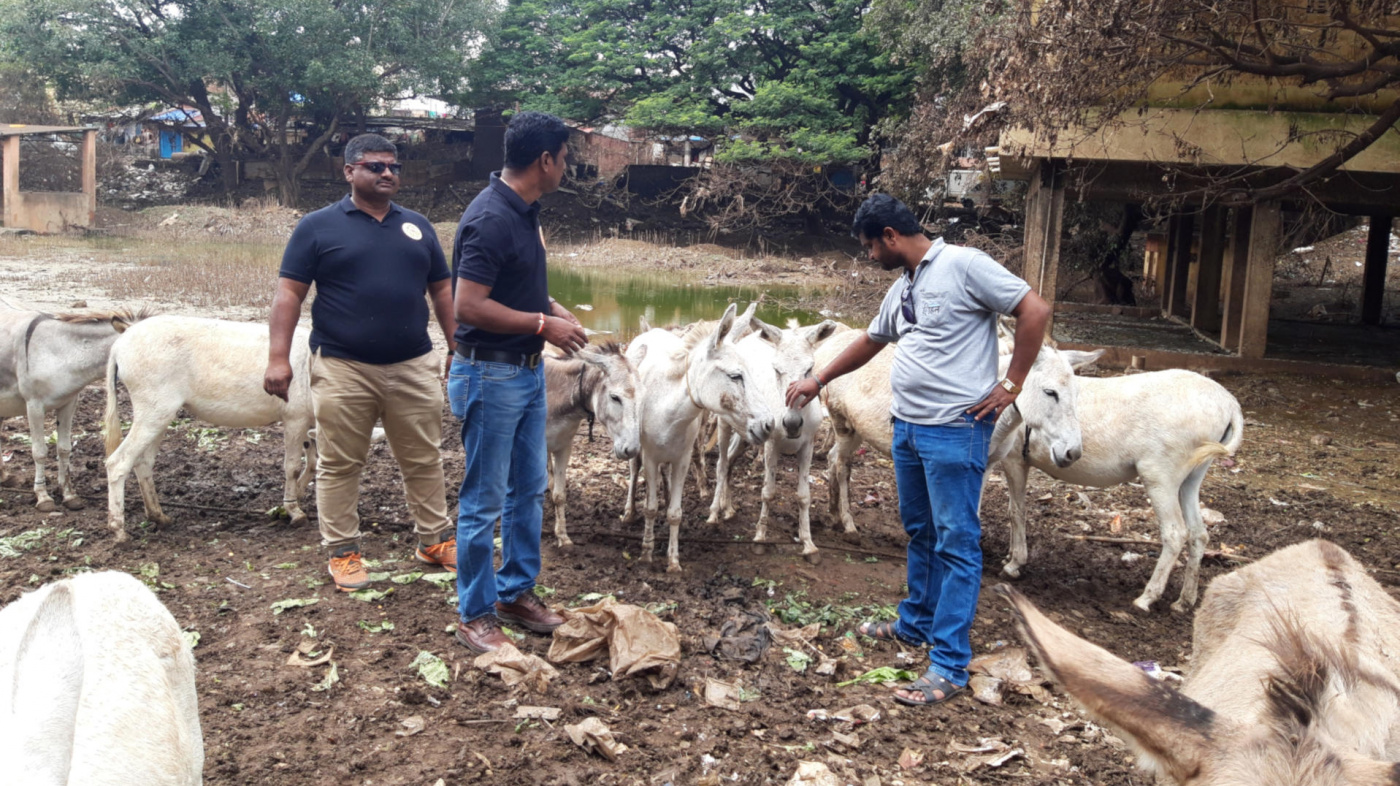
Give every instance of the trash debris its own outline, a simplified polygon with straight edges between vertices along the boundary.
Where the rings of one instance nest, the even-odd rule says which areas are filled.
[[[644,675],[653,688],[659,690],[666,688],[676,676],[680,661],[680,641],[677,628],[673,623],[665,622],[641,607],[617,603],[613,597],[606,597],[596,605],[563,611],[567,621],[555,630],[548,657],[554,663],[582,662],[599,658],[606,652],[609,657],[609,669],[615,679]]]
[[[786,662],[790,668],[799,673],[805,673],[813,658],[807,653],[801,650],[785,647],[784,650]]]
[[[289,609],[303,607],[313,605],[319,602],[320,598],[291,598],[273,602],[270,606],[273,614],[278,615]]]
[[[845,734],[838,731],[832,731],[832,740],[824,744],[828,747],[832,747],[833,743],[844,747],[853,750],[859,749],[861,743],[859,737],[854,734]]]
[[[1008,688],[1018,693],[1030,696],[1044,704],[1050,704],[1052,700],[1050,692],[1041,685],[1041,681],[1029,668],[1027,651],[1021,647],[1007,647],[995,652],[973,658],[968,667],[969,674],[975,675],[970,681],[975,699],[994,706],[1002,705],[1004,691]]]
[[[710,678],[706,678],[700,695],[707,704],[725,709],[736,710],[740,709],[741,691],[738,685]]]
[[[1058,718],[1052,717],[1046,718],[1038,718],[1037,722],[1047,727],[1053,735],[1059,735],[1067,728],[1068,724]]]
[[[506,643],[496,650],[477,656],[473,662],[475,667],[500,676],[507,686],[512,687],[524,683],[528,689],[541,694],[546,692],[550,681],[558,675],[558,671],[538,655],[521,653],[513,644]]]
[[[829,657],[819,653],[819,662],[814,670],[815,674],[823,676],[834,676],[840,661],[839,659]]]
[[[1121,534],[1123,528],[1122,525],[1122,514],[1116,514],[1110,522],[1109,527],[1110,534],[1115,535]]]
[[[808,761],[798,761],[797,770],[784,786],[842,786],[844,782],[835,774],[828,767],[825,763]]]
[[[320,692],[329,690],[332,686],[340,681],[337,664],[332,661],[328,670],[321,682],[311,687],[312,692]]]
[[[333,644],[323,652],[317,654],[318,643],[310,639],[303,639],[289,656],[286,661],[287,665],[305,668],[309,668],[325,664],[330,661],[334,651]]]
[[[1224,515],[1218,511],[1208,508],[1202,507],[1200,511],[1202,519],[1207,525],[1216,526],[1225,523],[1226,519]]]
[[[553,707],[528,706],[522,705],[516,708],[515,719],[527,719],[551,721],[556,720],[560,717],[562,712],[561,708]]]
[[[955,741],[949,744],[950,751],[967,755],[959,766],[965,772],[969,773],[983,767],[998,768],[1010,760],[1025,755],[1021,748],[1013,748],[999,738],[981,738],[976,745],[965,745]]]
[[[616,761],[618,755],[627,751],[627,746],[615,740],[609,728],[596,717],[590,717],[575,725],[565,725],[564,729],[574,743],[586,751],[595,752],[611,761]]]
[[[789,630],[770,622],[766,626],[774,641],[781,645],[795,647],[803,646],[811,642],[820,634],[821,623],[811,623],[803,627]]]
[[[749,612],[741,612],[722,623],[718,636],[708,635],[703,638],[703,644],[708,652],[718,658],[753,663],[758,662],[771,645],[773,638],[773,629],[765,615]]]
[[[412,736],[423,731],[426,727],[426,722],[422,716],[415,715],[404,719],[399,723],[403,728],[395,732],[395,735],[402,737]]]
[[[1131,551],[1127,551],[1122,554],[1120,558],[1121,561],[1126,564],[1132,564],[1144,558],[1144,555]]]
[[[876,721],[880,718],[879,710],[868,704],[862,704],[833,712],[823,709],[812,709],[806,715],[807,719],[850,723],[855,726]]]
[[[1179,675],[1161,668],[1159,664],[1155,661],[1137,661],[1132,664],[1145,672],[1148,676],[1160,681],[1167,680],[1181,681],[1183,678]]]
[[[921,765],[924,759],[923,752],[914,750],[909,748],[905,748],[899,757],[897,763],[900,768],[906,770],[913,769]]]

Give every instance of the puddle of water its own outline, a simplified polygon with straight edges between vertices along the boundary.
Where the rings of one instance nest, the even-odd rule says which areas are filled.
[[[653,327],[720,318],[730,302],[737,302],[741,311],[753,300],[763,297],[756,314],[768,324],[783,326],[794,316],[803,325],[818,323],[824,318],[813,312],[783,308],[781,304],[801,295],[799,288],[766,286],[709,286],[701,282],[686,281],[676,274],[654,273],[610,273],[589,269],[574,269],[551,262],[549,273],[550,294],[571,310],[584,326],[595,331],[612,331],[603,338],[626,342],[639,333],[640,318],[644,316]]]

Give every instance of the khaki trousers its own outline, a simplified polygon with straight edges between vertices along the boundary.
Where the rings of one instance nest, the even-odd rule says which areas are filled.
[[[324,545],[334,547],[352,543],[360,538],[360,519],[357,509],[360,479],[368,454],[372,429],[380,419],[403,477],[407,502],[420,542],[431,544],[439,542],[452,523],[447,516],[444,476],[440,447],[444,395],[435,351],[398,364],[374,365],[321,355],[318,351],[311,360],[310,383],[317,433],[318,458],[316,492],[319,526]]]

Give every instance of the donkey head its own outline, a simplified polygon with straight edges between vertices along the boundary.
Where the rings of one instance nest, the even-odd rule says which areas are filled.
[[[713,330],[693,329],[684,338],[689,354],[686,382],[695,401],[703,408],[715,413],[737,434],[743,434],[749,443],[758,444],[766,441],[773,428],[773,418],[770,406],[753,378],[754,371],[745,364],[741,354],[732,341],[732,333],[736,326],[736,304],[731,304]],[[744,322],[751,316],[752,304]]]
[[[614,457],[625,461],[640,455],[639,381],[635,368],[615,342],[599,346],[591,345],[577,353],[576,358],[600,371],[601,375],[585,375],[595,382],[590,390],[585,391],[596,419],[602,423],[612,440]],[[639,363],[645,356],[647,346],[641,346],[636,359]]]
[[[1088,353],[1068,350],[1063,351],[1043,345],[1015,403],[1024,425],[1029,428],[1035,440],[1048,448],[1055,464],[1060,467],[1067,467],[1082,456],[1082,437],[1077,414],[1077,386],[1074,369],[1092,362],[1102,354],[1102,350]],[[1009,446],[1011,434],[1004,427],[997,432],[997,443]],[[1001,357],[1000,372],[1004,377],[1010,360],[1010,355]]]
[[[754,318],[752,322],[753,335],[740,344],[741,349],[746,345],[762,341],[771,350],[764,353],[746,353],[746,358],[757,361],[754,373],[768,376],[764,386],[769,395],[773,409],[782,413],[778,424],[787,438],[797,440],[807,419],[820,420],[820,411],[815,400],[802,409],[787,408],[785,402],[788,385],[813,375],[815,349],[842,326],[830,319],[814,326],[802,327],[791,321],[788,328],[783,330]]]
[[[1240,679],[1232,695],[1219,697],[1218,706],[1257,706],[1258,715],[1239,719],[1227,717],[1154,679],[1135,666],[1078,637],[1044,616],[1032,603],[1014,589],[1002,584],[996,590],[1009,600],[1022,637],[1059,684],[1092,715],[1118,729],[1139,753],[1139,764],[1165,781],[1187,786],[1242,786],[1267,783],[1282,786],[1381,786],[1395,783],[1400,764],[1370,759],[1356,750],[1355,740],[1347,744],[1347,735],[1331,733],[1323,716],[1347,682],[1356,679],[1335,649],[1286,624],[1277,625],[1269,649],[1277,660],[1273,675],[1266,680]]]

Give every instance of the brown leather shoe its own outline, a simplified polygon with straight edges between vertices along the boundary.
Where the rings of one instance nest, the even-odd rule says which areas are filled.
[[[508,604],[497,602],[495,606],[500,620],[509,624],[521,627],[532,632],[548,635],[565,622],[564,617],[549,608],[531,591],[527,591]]]
[[[505,644],[512,642],[500,629],[500,620],[494,615],[488,614],[466,623],[458,622],[455,633],[456,640],[473,652],[479,654],[495,651]]]

